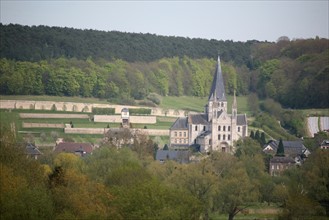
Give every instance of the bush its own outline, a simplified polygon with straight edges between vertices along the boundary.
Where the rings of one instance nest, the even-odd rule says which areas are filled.
[[[139,102],[139,106],[140,105],[151,107],[157,107],[156,104],[149,100],[143,100]]]
[[[147,99],[153,102],[154,104],[159,105],[161,102],[161,96],[155,93],[150,93],[147,97]]]
[[[142,108],[139,108],[135,109],[129,109],[129,114],[132,115],[150,115],[151,113],[151,109]]]
[[[92,113],[96,115],[114,115],[115,113],[115,109],[113,108],[94,108],[93,106],[92,111]]]

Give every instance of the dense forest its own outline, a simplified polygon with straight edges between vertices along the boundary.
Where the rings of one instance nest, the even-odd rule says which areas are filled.
[[[201,158],[199,163],[182,164],[171,161],[162,164],[158,161],[153,161],[153,155],[157,147],[148,137],[135,138],[133,144],[118,149],[109,142],[105,142],[90,155],[82,157],[69,153],[61,153],[56,155],[44,154],[38,160],[27,158],[24,152],[24,147],[8,129],[1,128],[0,143],[0,184],[1,188],[0,207],[0,219],[144,219],[215,219],[220,214],[231,220],[241,211],[263,204],[263,208],[280,207],[279,219],[325,219],[329,212],[329,165],[329,151],[322,151],[318,149],[312,153],[302,166],[289,169],[281,176],[271,177],[265,170],[268,159],[262,154],[262,149],[258,142],[249,137],[239,143],[236,155],[213,152],[207,157]]]
[[[329,108],[328,96],[329,92],[329,40],[316,38],[291,40],[285,37],[280,37],[276,43],[251,41],[245,43],[241,42],[208,40],[158,36],[149,34],[138,34],[89,30],[80,30],[69,28],[38,26],[4,25],[0,24],[0,86],[0,93],[10,95],[42,95],[96,97],[122,103],[133,103],[133,100],[146,98],[153,92],[161,95],[180,96],[184,95],[204,97],[208,95],[218,54],[221,58],[225,84],[227,94],[232,94],[235,89],[238,95],[256,94],[260,99],[271,98],[286,108]]]

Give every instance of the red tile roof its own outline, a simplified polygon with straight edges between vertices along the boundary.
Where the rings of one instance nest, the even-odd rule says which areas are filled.
[[[93,148],[91,144],[89,143],[84,143],[66,142],[61,142],[63,143],[59,143],[55,148],[54,152],[57,153],[65,152],[72,153],[80,152],[82,151],[88,153],[86,154],[90,154],[93,150]]]

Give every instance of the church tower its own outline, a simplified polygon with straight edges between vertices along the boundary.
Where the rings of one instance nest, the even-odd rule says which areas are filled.
[[[207,114],[208,118],[208,122],[212,121],[213,118],[217,118],[219,112],[227,112],[227,102],[225,94],[225,90],[222,72],[221,67],[220,58],[218,55],[218,59],[216,69],[212,83],[212,84],[208,100],[208,105],[206,105],[205,113]]]

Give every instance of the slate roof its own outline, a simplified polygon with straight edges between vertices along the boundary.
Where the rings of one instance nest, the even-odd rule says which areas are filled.
[[[198,124],[207,125],[210,123],[207,120],[207,115],[205,114],[190,114],[188,117],[188,123],[191,124]]]
[[[292,164],[296,163],[294,159],[290,157],[275,157],[271,159],[270,162],[271,163],[283,163],[290,164],[288,163]]]
[[[237,125],[243,126],[241,125],[247,125],[247,120],[246,115],[242,114],[238,114],[237,117]]]
[[[302,141],[282,141],[284,147],[284,151],[285,155],[288,155],[293,157],[296,156],[300,156],[304,154],[308,151],[306,147],[303,145]],[[265,145],[265,147],[269,145],[273,150],[274,154],[275,152],[276,154],[279,143],[279,141],[270,141],[269,143]]]
[[[36,146],[30,143],[28,143],[26,147],[26,154],[31,155],[40,155],[42,154]]]
[[[180,150],[176,151],[168,150],[158,150],[156,154],[156,160],[163,161],[170,160],[174,160],[181,163],[188,163],[189,161],[189,151],[185,150],[186,151]]]
[[[60,142],[55,148],[54,152],[57,153],[65,152],[70,153],[85,153],[89,154],[92,153],[93,149],[92,145],[89,143],[84,143],[66,142]]]
[[[216,67],[216,69],[212,83],[212,85],[210,91],[208,100],[211,101],[226,101],[225,90],[223,78],[220,61],[220,57],[218,55],[218,61]]]
[[[187,117],[179,117],[181,118],[177,118],[177,119],[171,127],[170,129],[173,130],[181,130],[188,129],[187,122]]]

